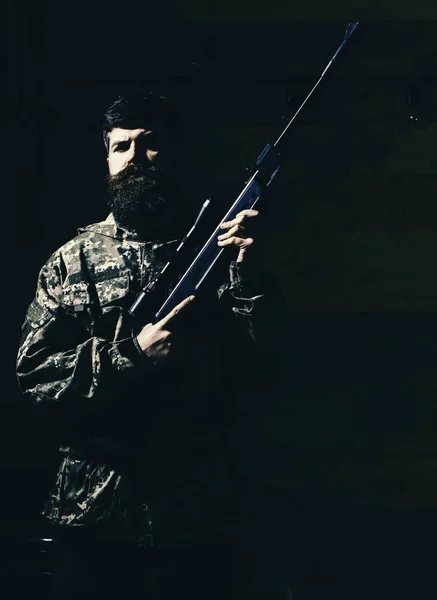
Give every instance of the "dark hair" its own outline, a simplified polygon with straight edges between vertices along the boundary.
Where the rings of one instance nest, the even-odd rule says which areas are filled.
[[[153,120],[158,120],[164,123],[168,126],[170,134],[175,137],[181,135],[182,131],[182,119],[175,106],[169,99],[154,92],[149,92],[145,93],[136,93],[118,97],[109,107],[104,115],[103,126],[103,138],[107,152],[109,152],[109,132],[116,127],[131,129],[143,127],[149,124]]]

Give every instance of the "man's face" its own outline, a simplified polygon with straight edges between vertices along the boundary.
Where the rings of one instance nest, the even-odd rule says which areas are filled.
[[[110,175],[115,175],[127,167],[128,165],[135,164],[151,166],[163,162],[163,158],[170,149],[163,131],[157,131],[157,128],[152,129],[144,128],[132,129],[114,128],[109,134],[109,152],[107,160]]]
[[[179,209],[178,204],[178,191],[175,183],[174,162],[175,154],[174,147],[165,128],[158,124],[154,127],[130,129],[114,128],[109,134],[109,153],[107,158],[109,173],[107,178],[109,199],[109,207],[120,225],[145,234],[157,233],[158,228],[162,231],[164,226],[168,227]]]

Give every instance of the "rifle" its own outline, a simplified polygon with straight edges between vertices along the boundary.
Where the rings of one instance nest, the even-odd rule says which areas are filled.
[[[252,209],[261,198],[265,191],[270,185],[280,169],[281,149],[284,143],[285,135],[332,65],[357,28],[359,22],[349,22],[343,40],[321,74],[319,78],[273,144],[268,143],[259,156],[250,170],[250,176],[243,189],[190,264],[184,271],[170,293],[154,311],[154,323],[163,318],[176,306],[187,297],[195,294],[219,258],[224,249],[217,246],[217,237],[222,231],[220,227],[221,223],[234,219],[239,212],[246,209]],[[193,225],[176,250],[174,260],[167,262],[159,274],[140,291],[128,312],[132,316],[138,316],[154,295],[158,299],[160,297],[154,294],[161,288],[162,292],[164,282],[169,282],[183,260],[189,241],[199,222],[210,202],[209,198],[204,203]]]

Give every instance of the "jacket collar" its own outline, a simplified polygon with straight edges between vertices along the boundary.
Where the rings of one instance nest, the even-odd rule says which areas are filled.
[[[82,227],[78,228],[78,234],[89,231],[110,237],[122,241],[128,241],[141,242],[147,244],[153,245],[155,250],[162,246],[167,246],[175,244],[181,241],[177,239],[164,242],[159,240],[144,240],[137,232],[129,230],[118,225],[116,222],[112,213],[110,213],[105,220]]]

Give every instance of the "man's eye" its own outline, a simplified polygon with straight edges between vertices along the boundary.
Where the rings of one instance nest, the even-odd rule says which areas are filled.
[[[116,152],[122,152],[127,150],[128,146],[129,145],[125,143],[123,144],[118,144],[118,145],[114,147],[113,151]]]
[[[152,134],[149,134],[143,141],[142,139],[142,143],[144,150],[148,150],[157,151],[159,150],[159,141],[157,136]]]

